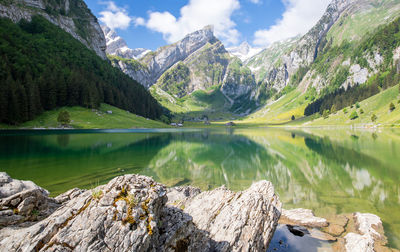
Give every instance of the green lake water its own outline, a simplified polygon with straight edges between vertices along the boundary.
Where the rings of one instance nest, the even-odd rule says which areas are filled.
[[[204,190],[211,189],[224,185],[233,190],[247,189],[254,181],[268,180],[273,183],[285,209],[302,207],[312,209],[319,216],[328,216],[332,214],[359,212],[371,212],[381,217],[391,246],[400,249],[400,130],[365,131],[347,130],[319,130],[315,129],[297,130],[267,129],[220,129],[218,130],[149,130],[49,131],[0,131],[0,171],[4,171],[14,178],[25,180],[31,180],[50,191],[52,197],[74,187],[91,188],[104,183],[119,175],[135,173],[151,176],[157,181],[169,186],[190,185],[197,186]]]

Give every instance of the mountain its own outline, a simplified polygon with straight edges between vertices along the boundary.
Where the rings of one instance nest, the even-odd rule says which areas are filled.
[[[0,81],[0,123],[17,124],[33,119],[43,112],[65,106],[79,106],[87,108],[98,109],[103,102],[108,104],[144,117],[156,119],[160,117],[163,111],[157,102],[142,85],[133,80],[111,65],[109,61],[103,58],[104,52],[96,43],[105,40],[101,30],[97,31],[96,27],[101,28],[95,18],[92,25],[87,19],[79,19],[85,17],[92,18],[92,15],[81,0],[63,2],[64,6],[59,5],[60,1],[17,1],[17,3],[9,1],[1,1],[1,8],[6,12],[0,12],[4,17],[0,17]],[[74,30],[78,27],[86,29],[80,31],[87,35],[86,43],[82,43],[83,37],[78,37]]]
[[[400,14],[400,2],[396,0],[334,0],[328,7],[326,12],[314,27],[303,36],[276,43],[246,61],[246,66],[253,70],[258,82],[256,95],[263,98],[264,105],[254,114],[249,116],[249,120],[265,120],[276,123],[288,122],[292,119],[311,115],[317,112],[326,116],[361,101],[397,84],[399,69],[398,56],[400,41],[398,34],[398,25]]]
[[[253,56],[259,53],[262,49],[263,48],[254,48],[250,46],[247,42],[243,42],[243,43],[236,47],[233,47],[227,48],[227,51],[232,55],[237,57],[243,61],[241,62],[244,62]]]
[[[339,45],[343,42],[356,43],[360,40],[369,32],[374,31],[378,26],[391,21],[400,13],[400,5],[398,1],[394,0],[333,0],[327,9],[325,13],[314,27],[302,37],[279,42],[272,45],[247,61],[247,66],[254,70],[257,80],[265,82],[278,93],[290,84],[290,80],[298,77],[294,75],[299,72],[304,75],[320,54],[326,45],[333,46]]]
[[[106,42],[96,18],[91,12],[83,0],[67,0],[63,1],[51,0],[4,0],[0,2],[0,17],[10,18],[13,22],[17,22],[23,19],[30,21],[34,15],[40,15],[52,23],[58,26],[78,40],[86,46],[96,52],[101,58],[106,59]]]
[[[151,50],[140,48],[132,49],[128,47],[124,39],[117,35],[117,33],[113,30],[112,30],[108,27],[103,25],[101,27],[103,31],[104,35],[106,39],[106,43],[107,47],[106,52],[108,55],[112,55],[121,57],[127,59],[135,59],[135,60],[139,59],[143,57],[148,53],[152,51]]]
[[[245,67],[239,58],[231,56],[222,43],[213,35],[213,26],[207,26],[202,29],[187,35],[181,40],[173,44],[162,47],[138,60],[129,59],[119,56],[110,56],[113,65],[148,88],[159,101],[173,112],[198,110],[211,112],[220,111],[229,111],[235,113],[249,112],[254,106],[252,100],[254,96],[252,92],[256,85],[254,77],[249,69]],[[218,96],[219,101],[209,98]],[[203,101],[198,100],[201,95]],[[199,96],[200,91],[204,93]],[[216,102],[218,106],[212,105]],[[182,99],[186,101],[178,101]],[[194,109],[193,104],[196,104]]]

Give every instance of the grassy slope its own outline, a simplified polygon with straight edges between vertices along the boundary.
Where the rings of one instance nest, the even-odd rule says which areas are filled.
[[[400,104],[397,103],[400,99],[399,92],[399,84],[386,90],[359,103],[360,107],[358,110],[354,105],[353,108],[347,107],[347,114],[342,110],[337,112],[336,114],[332,114],[326,119],[321,117],[314,120],[307,118],[302,122],[301,121],[291,123],[294,125],[312,126],[331,125],[346,125],[365,126],[379,124],[382,126],[400,126]],[[357,111],[359,117],[353,121],[348,118],[353,111]],[[392,101],[396,108],[393,112],[389,112],[389,105]],[[372,114],[375,114],[378,118],[376,123],[372,123],[371,118]],[[364,114],[359,113],[362,108]]]
[[[201,118],[206,114],[210,120],[218,120],[221,118],[229,118],[233,115],[227,110],[228,102],[222,93],[219,89],[219,86],[214,86],[206,90],[198,90],[189,95],[181,98],[177,98],[171,95],[166,92],[155,86],[150,87],[150,91],[155,98],[165,107],[175,114],[175,119],[179,120],[183,116],[186,118]]]
[[[65,107],[50,111],[47,111],[33,120],[24,123],[18,126],[11,126],[0,124],[0,128],[6,128],[10,129],[15,128],[55,128],[59,126],[57,119],[58,113],[62,110],[68,111],[72,122],[70,124],[73,128],[86,129],[94,129],[99,128],[103,129],[120,128],[164,128],[169,126],[163,123],[156,121],[147,119],[106,104],[102,104],[97,113],[89,109],[81,107]],[[107,113],[110,109],[113,113],[108,115]]]
[[[328,33],[327,36],[328,40],[333,37],[333,45],[339,45],[345,40],[349,41],[358,40],[362,38],[366,34],[374,30],[378,26],[384,24],[390,23],[394,17],[398,16],[400,12],[400,7],[397,0],[376,0],[374,4],[376,8],[373,8],[367,11],[361,11],[354,14],[350,18],[346,17],[342,17],[340,21],[336,23]]]
[[[280,124],[285,123],[291,120],[292,114],[297,118],[303,116],[305,107],[307,106],[307,102],[305,98],[305,94],[302,94],[299,90],[295,90],[283,96],[272,104],[267,105],[255,113],[250,115],[242,120],[239,124],[249,124],[247,125],[256,124],[256,125],[263,124]]]
[[[305,100],[305,95],[297,90],[292,91],[275,102],[264,107],[255,113],[235,122],[240,126],[301,126],[309,127],[310,126],[344,126],[348,125],[361,126],[369,126],[378,125],[387,127],[400,126],[400,105],[398,102],[400,99],[399,86],[397,85],[373,96],[359,103],[361,108],[347,107],[347,114],[342,110],[330,115],[327,119],[322,118],[319,114],[308,117],[303,117],[304,109],[309,101]],[[353,111],[357,111],[359,117],[353,121],[348,118]],[[396,108],[393,112],[389,112],[389,105],[392,101]],[[376,122],[372,124],[371,117],[374,113],[378,118]],[[296,117],[296,121],[291,121],[292,114]],[[361,109],[365,112],[363,114],[359,113]]]

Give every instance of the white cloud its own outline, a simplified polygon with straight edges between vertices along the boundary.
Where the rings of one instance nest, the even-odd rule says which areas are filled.
[[[119,7],[112,1],[109,1],[101,3],[107,5],[106,10],[100,12],[100,21],[110,28],[113,29],[119,28],[120,29],[124,29],[128,28],[132,20],[132,19],[128,14],[126,9]]]
[[[231,18],[234,11],[239,9],[240,5],[238,0],[190,0],[188,4],[181,8],[180,13],[180,17],[177,18],[168,12],[150,12],[146,27],[154,31],[162,33],[165,40],[170,43],[176,42],[181,39],[187,34],[200,29],[208,25],[213,25],[214,27],[215,35],[229,45],[230,44],[237,44],[240,36],[235,23]]]
[[[263,2],[260,0],[248,0],[252,3],[256,4],[260,4]]]
[[[254,33],[255,38],[253,42],[255,45],[262,46],[266,46],[274,42],[293,37],[300,34],[304,34],[315,25],[324,13],[331,0],[282,0],[286,8],[285,12],[283,14],[281,19],[277,20],[276,24],[264,30],[259,30]]]
[[[145,25],[146,22],[144,18],[138,17],[134,19],[135,26],[141,26]]]

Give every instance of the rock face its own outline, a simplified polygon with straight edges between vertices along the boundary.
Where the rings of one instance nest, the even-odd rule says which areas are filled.
[[[332,26],[338,19],[343,11],[348,7],[351,2],[350,0],[334,0],[328,7],[325,13],[314,27],[310,31],[300,38],[295,38],[274,44],[270,48],[278,48],[278,51],[273,50],[269,53],[270,49],[268,47],[265,52],[260,52],[265,55],[256,55],[248,61],[249,66],[256,70],[256,74],[260,79],[259,80],[267,83],[276,90],[280,91],[289,84],[289,80],[297,71],[301,67],[306,67],[313,63],[319,52],[319,46],[322,40]],[[268,53],[273,55],[272,60],[266,63],[256,63],[259,58],[268,57]]]
[[[96,54],[106,60],[106,42],[102,31],[96,17],[91,12],[86,5],[84,1],[80,0],[53,1],[35,0],[17,0],[13,1],[2,1],[0,4],[0,17],[5,17],[10,18],[13,22],[17,22],[22,19],[31,20],[32,16],[37,15],[41,15],[52,23],[60,27],[89,48],[96,52]]]
[[[168,194],[174,202],[168,201],[167,190],[164,186],[155,182],[151,178],[137,175],[125,175],[112,180],[106,185],[87,191],[74,189],[53,200],[62,205],[47,218],[28,227],[7,227],[0,230],[0,251],[163,251],[265,251],[276,227],[280,214],[281,204],[270,182],[263,181],[253,184],[248,190],[235,193],[223,188],[201,193],[198,189],[187,187],[168,190]],[[176,202],[185,206],[177,207]]]
[[[361,56],[352,55],[351,61],[340,54],[331,53],[335,46],[343,46],[342,42],[346,41],[351,44],[355,41],[360,40],[366,36],[368,32],[373,33],[377,27],[395,19],[400,14],[400,5],[398,1],[360,0],[332,0],[324,14],[312,29],[302,36],[275,43],[246,61],[245,64],[254,72],[257,82],[264,84],[258,86],[255,94],[262,94],[266,92],[280,92],[288,85],[299,86],[302,92],[312,87],[319,93],[328,86],[332,85],[336,77],[345,74],[345,79],[334,88],[341,86],[345,88],[364,83],[372,76],[377,73],[383,61],[377,50],[374,54],[367,53]],[[357,19],[364,20],[368,13],[369,17],[386,11],[385,17],[375,19],[369,23],[359,22],[351,22]],[[321,61],[315,61],[319,55],[329,55]],[[364,66],[360,68],[359,62],[367,62]],[[352,34],[346,37],[343,33]],[[321,70],[323,64],[327,65]]]

